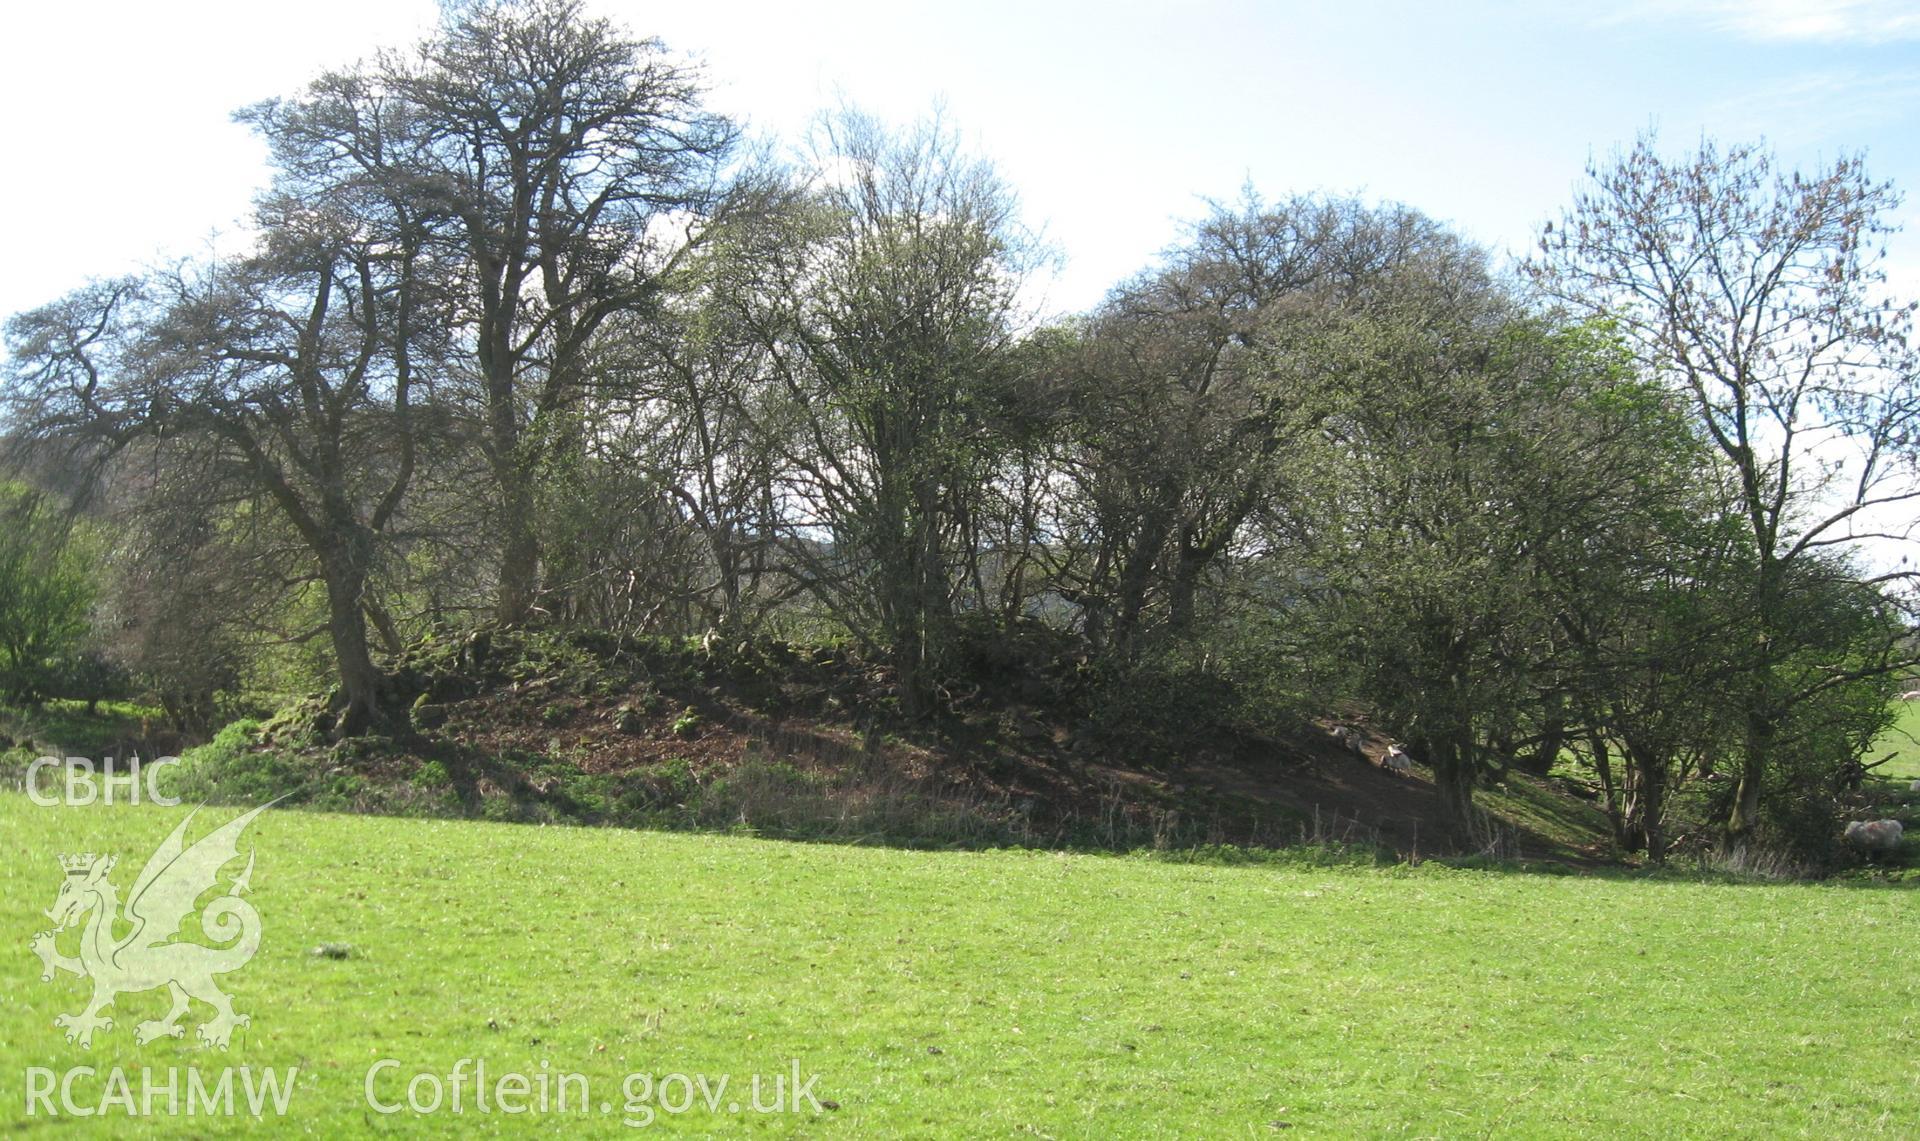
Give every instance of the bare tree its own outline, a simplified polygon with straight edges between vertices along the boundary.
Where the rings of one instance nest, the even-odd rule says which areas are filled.
[[[1914,464],[1920,437],[1920,379],[1908,340],[1915,304],[1892,301],[1884,292],[1883,245],[1898,196],[1889,184],[1872,181],[1857,157],[1844,157],[1812,175],[1776,170],[1772,156],[1757,146],[1703,144],[1694,155],[1669,163],[1648,135],[1614,162],[1589,168],[1590,183],[1559,223],[1547,225],[1530,273],[1551,297],[1617,323],[1646,369],[1686,393],[1698,424],[1732,472],[1754,556],[1745,605],[1758,655],[1738,685],[1744,725],[1738,788],[1726,824],[1733,837],[1751,832],[1781,725],[1799,704],[1826,690],[1833,678],[1789,677],[1781,667],[1793,648],[1784,631],[1799,564],[1868,539],[1903,541],[1910,536],[1910,505],[1920,494]]]

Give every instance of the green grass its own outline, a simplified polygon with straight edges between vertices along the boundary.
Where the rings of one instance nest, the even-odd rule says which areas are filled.
[[[1898,719],[1867,753],[1867,761],[1878,760],[1890,753],[1896,754],[1887,764],[1875,770],[1875,774],[1892,779],[1907,781],[1920,779],[1920,701],[1897,701]]]
[[[164,717],[160,710],[130,702],[100,701],[96,711],[89,715],[85,701],[51,700],[34,709],[0,705],[0,733],[16,741],[18,751],[101,758],[123,741],[140,736],[144,722],[160,723]]]
[[[1597,849],[1604,852],[1611,835],[1609,823],[1603,810],[1597,802],[1576,799],[1564,792],[1550,789],[1539,779],[1516,773],[1498,787],[1476,791],[1476,803],[1509,827],[1518,826],[1547,842],[1550,856],[1561,859],[1591,857]]]
[[[116,852],[121,891],[185,809],[36,808],[18,794],[0,798],[0,1132],[47,1123],[22,1121],[25,1067],[300,1067],[286,1128],[322,1135],[550,1130],[563,1123],[494,1116],[378,1117],[363,1106],[362,1079],[375,1059],[400,1059],[404,1074],[449,1072],[459,1058],[485,1058],[490,1072],[580,1071],[618,1112],[625,1073],[747,1075],[785,1073],[795,1058],[837,1109],[768,1118],[694,1112],[655,1121],[665,1132],[862,1137],[1064,1137],[1333,1135],[1662,1137],[1908,1135],[1920,1117],[1920,978],[1905,960],[1920,931],[1920,912],[1907,890],[1410,868],[1326,867],[1279,859],[1236,866],[1028,852],[932,853],[706,836],[270,812],[255,823],[253,895],[266,930],[262,951],[227,987],[253,1021],[224,1056],[171,1040],[136,1048],[129,1028],[162,1012],[158,993],[126,997],[90,1053],[64,1043],[52,1020],[85,1000],[79,979],[43,983],[28,946],[61,879],[56,853]],[[138,1124],[176,1134],[239,1132],[250,1122],[179,1118]],[[314,956],[319,944],[350,944],[346,959]],[[79,1133],[109,1133],[112,1123],[64,1121]],[[233,810],[205,808],[194,835]],[[617,1133],[597,1112],[580,1125]]]

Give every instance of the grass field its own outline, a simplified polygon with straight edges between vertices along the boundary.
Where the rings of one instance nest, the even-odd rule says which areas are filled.
[[[593,1092],[581,1125],[618,1133],[629,1073],[729,1076],[718,1111],[657,1112],[651,1128],[671,1132],[854,1137],[1379,1135],[1650,1136],[1910,1135],[1920,1116],[1920,983],[1908,964],[1920,917],[1906,890],[1860,886],[1782,886],[1280,862],[1232,865],[1022,852],[926,853],[703,836],[272,813],[255,822],[253,893],[265,936],[254,962],[225,979],[239,1009],[253,1017],[224,1055],[186,1042],[134,1046],[131,1026],[164,1012],[161,992],[125,997],[90,1052],[65,1043],[53,1020],[84,1005],[85,984],[67,974],[48,984],[28,948],[61,881],[60,852],[116,852],[121,893],[185,809],[41,807],[0,794],[0,938],[0,1132],[52,1124],[24,1117],[26,1068],[299,1067],[283,1128],[319,1134],[553,1129],[563,1121],[477,1113],[469,1097],[462,1117],[373,1113],[362,1091],[370,1065],[391,1058],[374,1089],[383,1105],[400,1104],[412,1075],[450,1075],[461,1058],[484,1059],[489,1074],[580,1072]],[[728,1114],[726,1104],[755,1075],[789,1074],[796,1059],[823,1108],[776,1115]],[[251,1122],[174,1118],[139,1123],[178,1134],[238,1131]],[[208,807],[192,836],[234,814]],[[325,943],[351,945],[344,960],[313,955]]]
[[[1920,780],[1920,700],[1899,702],[1899,716],[1895,724],[1868,752],[1867,761],[1877,760],[1891,753],[1896,754],[1887,764],[1874,771],[1879,775],[1899,780]]]
[[[53,700],[33,709],[0,705],[0,734],[4,734],[28,761],[43,754],[101,757],[115,754],[116,746],[130,739],[139,739],[145,726],[164,722],[164,714],[158,709],[129,702],[103,701],[90,714],[85,702]]]

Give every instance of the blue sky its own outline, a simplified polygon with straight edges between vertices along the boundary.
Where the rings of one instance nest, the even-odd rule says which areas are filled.
[[[1726,141],[1766,136],[1789,162],[1810,166],[1843,150],[1867,150],[1871,170],[1912,192],[1903,220],[1920,229],[1920,0],[1674,0],[1668,3],[1257,3],[1249,0],[1162,4],[979,0],[969,3],[650,3],[598,0],[595,7],[706,61],[716,104],[764,133],[792,135],[817,109],[844,101],[902,120],[943,102],[948,117],[1019,191],[1028,218],[1064,256],[1064,270],[1043,292],[1050,310],[1082,309],[1178,235],[1180,223],[1249,182],[1270,197],[1313,189],[1407,202],[1498,249],[1522,250],[1538,225],[1568,201],[1589,156],[1604,156],[1652,125],[1675,151],[1709,133]],[[232,108],[294,88],[319,68],[413,36],[434,18],[431,0],[337,0],[324,6],[218,0],[211,3],[73,3],[0,16],[0,98],[10,110],[12,154],[0,193],[10,228],[0,313],[28,307],[92,276],[204,249],[210,234],[235,231],[264,172],[258,145],[226,118]],[[1920,292],[1920,232],[1894,245],[1902,286]]]

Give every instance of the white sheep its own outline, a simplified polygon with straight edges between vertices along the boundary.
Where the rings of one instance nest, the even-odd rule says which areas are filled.
[[[1865,850],[1874,851],[1891,851],[1897,849],[1902,841],[1904,828],[1900,820],[1884,819],[1876,821],[1852,821],[1846,826],[1844,837],[1848,843]]]
[[[1391,772],[1403,775],[1412,775],[1412,765],[1409,755],[1397,744],[1391,744],[1387,749],[1381,759],[1382,766]]]
[[[1364,737],[1358,729],[1345,725],[1337,725],[1329,730],[1330,736],[1341,746],[1352,752],[1364,755]]]

